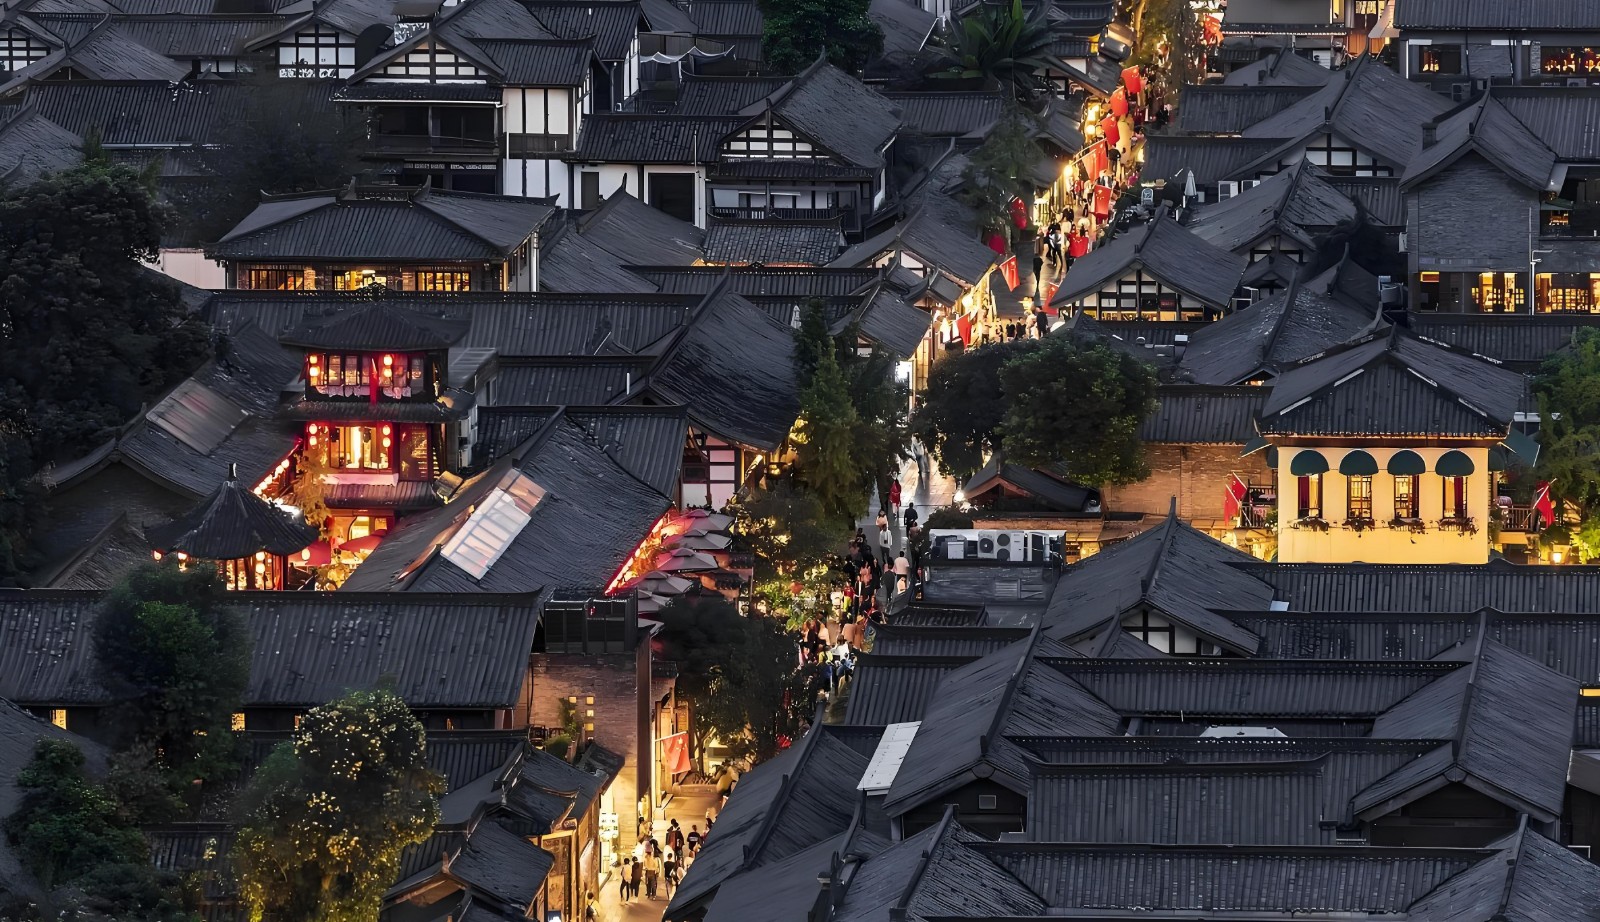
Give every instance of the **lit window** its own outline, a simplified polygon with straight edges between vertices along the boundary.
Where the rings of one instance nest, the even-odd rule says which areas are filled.
[[[1299,518],[1320,518],[1322,513],[1321,503],[1322,499],[1322,482],[1320,473],[1297,477],[1297,513]]]
[[[1394,480],[1394,502],[1395,516],[1399,518],[1419,518],[1418,475],[1395,475]]]
[[[245,714],[241,712],[236,712],[231,715],[231,729],[236,732],[241,732],[246,729]]]
[[[50,722],[55,726],[62,729],[67,729],[67,713],[66,709],[58,709],[50,710]]]
[[[476,506],[459,528],[446,542],[442,550],[442,556],[474,577],[481,579],[495,563],[530,520],[532,511],[544,496],[544,490],[520,472],[510,470],[501,479],[493,491]]]
[[[1347,519],[1362,520],[1372,520],[1373,514],[1372,477],[1367,475],[1352,475],[1347,478]]]
[[[1467,478],[1460,476],[1447,476],[1442,478],[1444,491],[1443,500],[1443,510],[1446,518],[1464,519],[1468,517],[1468,508],[1466,488]]]

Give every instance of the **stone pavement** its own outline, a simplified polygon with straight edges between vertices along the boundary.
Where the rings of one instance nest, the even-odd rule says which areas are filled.
[[[642,884],[640,896],[626,903],[621,902],[618,872],[621,868],[614,868],[602,877],[599,905],[601,922],[659,922],[668,903],[668,892],[663,882],[655,900],[644,895]],[[671,819],[677,819],[686,835],[692,824],[705,830],[705,813],[718,799],[709,786],[694,786],[686,793],[675,794],[655,824],[653,836],[664,844],[665,834]]]

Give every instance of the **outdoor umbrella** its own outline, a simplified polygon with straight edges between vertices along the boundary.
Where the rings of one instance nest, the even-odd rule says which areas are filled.
[[[646,592],[639,592],[637,603],[637,610],[641,613],[655,613],[670,603],[669,599]]]
[[[291,565],[302,567],[314,567],[325,566],[331,562],[331,550],[330,543],[326,540],[320,540],[313,543],[301,551],[288,556],[288,560]]]
[[[342,553],[349,553],[356,554],[373,551],[386,537],[387,532],[376,532],[360,538],[352,539],[341,543],[337,549]]]
[[[685,548],[679,548],[662,554],[657,560],[656,565],[658,570],[669,572],[696,572],[716,569],[718,565],[714,559],[700,552]]]

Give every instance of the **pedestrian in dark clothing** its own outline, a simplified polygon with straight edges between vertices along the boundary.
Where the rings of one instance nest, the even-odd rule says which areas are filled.
[[[908,503],[905,511],[904,520],[907,531],[916,526],[918,519],[918,515],[914,504]]]
[[[622,865],[619,874],[620,883],[619,894],[621,902],[627,902],[630,897],[632,882],[632,857],[623,858]]]
[[[1049,226],[1046,239],[1049,259],[1058,266],[1061,264],[1062,258],[1061,244],[1062,240],[1060,222],[1055,222]]]
[[[631,866],[630,875],[631,893],[632,897],[636,899],[640,894],[644,868],[641,860],[634,860]]]
[[[1037,307],[1034,311],[1034,322],[1040,338],[1044,338],[1048,333],[1049,326],[1048,315],[1042,307]]]
[[[697,855],[702,838],[697,826],[692,824],[691,829],[686,838],[689,849],[691,855]]]
[[[1035,297],[1040,296],[1043,277],[1042,273],[1046,248],[1046,243],[1043,237],[1036,237],[1034,252],[1032,261],[1033,275],[1035,287]]]

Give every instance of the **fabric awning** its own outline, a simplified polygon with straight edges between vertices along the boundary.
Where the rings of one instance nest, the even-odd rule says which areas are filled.
[[[1278,449],[1275,447],[1268,447],[1266,454],[1266,466],[1270,469],[1276,469],[1278,466]]]
[[[1504,471],[1508,469],[1512,453],[1502,445],[1489,448],[1488,456],[1488,470],[1493,471]]]
[[[1502,440],[1502,444],[1512,452],[1520,463],[1530,467],[1535,466],[1540,448],[1539,443],[1533,438],[1512,428],[1506,438]]]
[[[1246,457],[1270,446],[1265,438],[1258,435],[1253,437],[1246,442],[1240,454],[1240,457]]]
[[[1339,473],[1346,476],[1371,476],[1377,474],[1379,469],[1377,463],[1371,454],[1363,450],[1354,450],[1345,454],[1339,464]]]
[[[1298,451],[1293,457],[1290,468],[1291,476],[1308,476],[1326,473],[1329,469],[1328,461],[1320,452],[1310,449]]]
[[[1450,450],[1440,457],[1435,467],[1435,472],[1441,476],[1452,477],[1462,477],[1472,475],[1475,471],[1475,465],[1471,458],[1463,452],[1458,450]]]
[[[1426,464],[1420,455],[1410,450],[1400,450],[1390,457],[1387,466],[1387,472],[1392,475],[1401,476],[1419,475],[1426,472]]]

